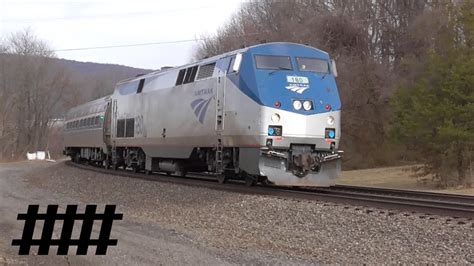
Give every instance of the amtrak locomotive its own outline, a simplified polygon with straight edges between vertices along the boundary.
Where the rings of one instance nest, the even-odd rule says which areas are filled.
[[[244,179],[249,186],[257,182],[288,186],[328,186],[333,184],[340,173],[341,153],[338,149],[341,134],[340,125],[340,114],[341,104],[335,80],[337,74],[334,62],[326,52],[305,45],[290,43],[267,43],[230,52],[180,67],[170,68],[122,81],[117,84],[113,94],[71,109],[67,114],[64,135],[64,152],[77,162],[83,161],[112,168],[131,168],[136,171],[157,172],[179,175],[199,172],[215,176],[221,183],[228,179]]]

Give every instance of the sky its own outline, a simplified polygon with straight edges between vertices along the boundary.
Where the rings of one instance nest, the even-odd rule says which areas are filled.
[[[175,0],[161,1],[131,0],[127,1],[121,0],[70,0],[66,1],[54,0],[0,0],[0,37],[8,36],[12,33],[30,28],[37,37],[47,42],[51,49],[56,51],[57,57],[79,61],[117,64],[148,69],[157,69],[163,66],[179,66],[190,62],[194,51],[200,42],[195,40],[216,33],[218,28],[224,25],[239,8],[244,0],[205,0],[193,1]],[[160,44],[101,49],[73,50],[65,51],[69,49],[139,44],[156,43],[165,42]],[[192,40],[184,42],[175,41]]]

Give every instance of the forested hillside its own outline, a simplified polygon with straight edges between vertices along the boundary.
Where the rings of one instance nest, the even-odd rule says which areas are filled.
[[[66,110],[72,107],[90,100],[104,96],[112,92],[116,83],[121,80],[152,71],[116,65],[79,62],[61,59],[57,58],[47,45],[28,30],[10,35],[2,44],[0,41],[0,161],[20,159],[24,157],[26,152],[47,149],[48,143],[48,123],[50,119],[63,117]]]
[[[114,87],[117,82],[124,79],[151,72],[153,70],[141,69],[120,65],[95,63],[91,62],[81,62],[63,59],[57,59],[59,65],[61,65],[71,73],[73,81],[80,88],[81,94],[81,101],[87,101],[91,99],[95,99],[103,96],[112,93]]]

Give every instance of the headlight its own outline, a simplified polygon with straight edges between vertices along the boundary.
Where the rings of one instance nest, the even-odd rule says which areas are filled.
[[[332,116],[328,116],[327,120],[327,124],[329,125],[333,125],[335,122],[335,118]]]
[[[280,120],[280,115],[276,113],[274,113],[273,115],[272,113],[271,120],[273,123],[278,123]]]
[[[296,100],[294,101],[293,102],[293,106],[295,110],[301,110],[302,106],[302,105],[301,101],[297,100]]]
[[[304,101],[303,106],[303,108],[307,111],[311,110],[312,108],[312,102],[307,100],[308,101]]]

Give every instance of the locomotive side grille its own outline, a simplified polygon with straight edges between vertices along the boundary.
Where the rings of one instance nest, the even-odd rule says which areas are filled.
[[[117,121],[117,129],[116,136],[119,137],[125,137],[125,119],[120,119],[118,120]]]
[[[179,72],[176,83],[176,86],[183,84],[184,79],[186,71],[186,69],[181,69]]]
[[[120,138],[121,137],[125,137],[129,138],[130,137],[134,137],[134,118],[130,118],[132,119],[118,119],[117,122],[117,132],[116,137]]]
[[[130,119],[126,119],[126,124],[125,137],[134,137],[134,118]]]
[[[199,71],[197,78],[198,80],[201,79],[211,77],[213,74],[216,63],[214,63],[216,62],[200,66]]]

